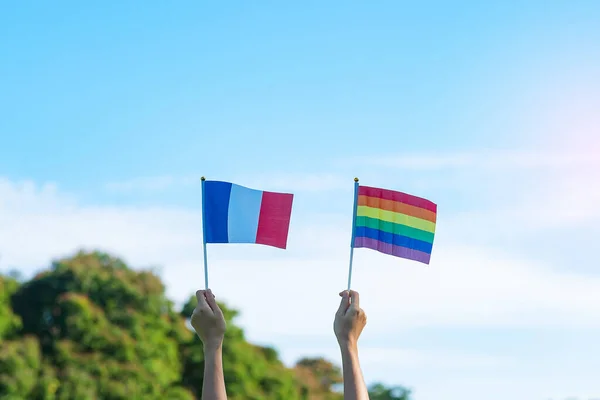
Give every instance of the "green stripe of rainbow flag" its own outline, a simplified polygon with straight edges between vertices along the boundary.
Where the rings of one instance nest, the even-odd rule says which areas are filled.
[[[358,216],[356,222],[357,227],[360,226],[379,230],[396,235],[399,235],[422,241],[429,243],[433,243],[434,237],[434,233],[414,228],[406,225],[384,221],[377,219],[364,216]]]

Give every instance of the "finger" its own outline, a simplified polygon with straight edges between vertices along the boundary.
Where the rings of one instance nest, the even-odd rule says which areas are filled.
[[[215,299],[214,294],[212,297],[212,304],[209,300],[209,304],[211,307],[215,316],[219,318],[224,320],[225,318],[224,314],[223,313]]]
[[[205,290],[199,290],[196,292],[196,296],[198,301],[197,309],[202,310],[210,309],[210,307],[207,302],[206,295],[205,296],[206,292]]]
[[[349,294],[351,303],[351,306],[354,308],[360,308],[359,293],[355,291],[351,290]]]
[[[220,310],[217,303],[216,304],[216,299],[214,295],[210,289],[208,289],[205,294],[205,297],[207,302],[209,306],[213,311]]]
[[[350,304],[349,303],[349,298],[348,291],[344,291],[339,293],[339,294],[342,298],[337,313],[341,315],[345,314]]]

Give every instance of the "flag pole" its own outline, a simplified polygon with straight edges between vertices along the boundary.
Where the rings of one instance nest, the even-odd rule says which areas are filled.
[[[203,239],[203,248],[204,266],[205,288],[207,291],[209,287],[208,282],[208,277],[207,254],[206,228],[205,219],[205,180],[206,180],[204,176],[201,177],[202,189],[202,217]]]
[[[356,218],[358,202],[358,196],[359,180],[356,176],[354,179],[354,201],[352,223],[352,227],[350,253],[349,267],[348,282],[348,291],[351,287],[352,271],[353,261],[354,245],[356,232]]]

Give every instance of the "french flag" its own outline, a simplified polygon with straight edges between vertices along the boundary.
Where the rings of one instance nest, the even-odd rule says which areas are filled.
[[[203,187],[203,219],[204,239],[205,243],[249,243],[266,245],[286,249],[292,208],[293,194],[263,191],[252,189],[228,182],[206,180]]]

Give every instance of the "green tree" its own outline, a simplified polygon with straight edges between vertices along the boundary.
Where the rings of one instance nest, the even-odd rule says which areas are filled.
[[[164,398],[181,380],[182,365],[179,342],[192,336],[170,302],[164,297],[164,287],[159,278],[146,271],[136,272],[130,269],[120,260],[101,253],[81,253],[72,258],[55,262],[49,270],[37,275],[34,279],[21,285],[12,298],[13,309],[22,319],[22,335],[29,335],[37,338],[44,363],[54,366],[54,372],[44,371],[47,377],[57,376],[59,384],[54,393],[57,399],[85,399]],[[38,388],[35,393],[44,393],[43,388]]]
[[[307,385],[311,394],[311,399],[320,400],[339,400],[343,399],[343,395],[336,390],[338,385],[342,383],[342,377],[340,368],[328,361],[322,358],[303,358],[296,363],[295,368],[298,378]]]
[[[370,400],[411,400],[410,391],[400,386],[388,387],[380,383],[376,383],[369,387],[369,394]]]
[[[9,339],[18,334],[21,327],[21,318],[13,312],[11,305],[11,297],[19,289],[19,284],[16,279],[6,276],[0,275],[0,344],[3,339]]]

